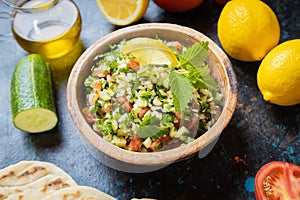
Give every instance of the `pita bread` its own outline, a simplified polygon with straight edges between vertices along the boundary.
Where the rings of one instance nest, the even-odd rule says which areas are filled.
[[[0,170],[0,200],[8,200],[12,199],[17,200],[21,199],[24,200],[40,200],[50,194],[67,187],[77,186],[77,183],[64,171],[55,165],[47,162],[33,161],[23,161]]]
[[[115,198],[92,187],[84,186],[78,186],[76,182],[65,171],[53,164],[47,162],[35,161],[22,161],[20,162],[0,170],[0,200],[114,200]]]
[[[96,189],[92,187],[84,186],[72,186],[74,187],[65,188],[55,192],[52,194],[42,199],[43,200],[89,200],[115,200],[115,198],[111,197],[111,196]]]

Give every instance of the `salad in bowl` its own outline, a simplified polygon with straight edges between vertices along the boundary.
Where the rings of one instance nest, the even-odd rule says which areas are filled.
[[[166,41],[159,38],[138,37],[128,40],[124,40],[111,46],[109,52],[95,56],[96,63],[91,68],[91,72],[84,82],[86,89],[86,105],[82,110],[86,119],[96,133],[110,143],[127,150],[141,152],[152,152],[165,150],[187,144],[207,131],[216,121],[220,115],[222,107],[222,95],[216,82],[210,73],[211,69],[205,61],[208,53],[208,42],[199,42],[188,48],[183,45],[178,41]]]
[[[190,157],[196,154],[201,158],[207,155],[213,148],[217,142],[219,137],[233,115],[237,100],[237,85],[235,75],[230,61],[221,48],[205,35],[193,29],[179,25],[164,23],[145,23],[119,29],[102,37],[83,52],[72,69],[67,86],[67,96],[68,108],[74,123],[79,131],[81,140],[87,151],[100,162],[112,168],[122,171],[138,173],[153,171],[173,163]]]

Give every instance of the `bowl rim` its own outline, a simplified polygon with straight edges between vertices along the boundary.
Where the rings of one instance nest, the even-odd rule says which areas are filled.
[[[165,23],[146,23],[142,24],[134,25],[119,29],[104,36],[87,48],[79,58],[71,71],[67,85],[67,99],[68,109],[73,121],[80,133],[92,145],[100,151],[109,156],[117,160],[127,163],[139,165],[155,165],[166,164],[178,161],[195,154],[212,142],[217,140],[225,127],[228,125],[233,115],[237,101],[237,80],[230,60],[220,47],[208,37],[200,32],[188,27],[175,24]],[[179,32],[197,41],[202,41],[204,40],[209,42],[209,49],[221,62],[222,67],[225,73],[225,83],[228,89],[226,93],[225,99],[222,111],[220,116],[213,126],[205,133],[193,141],[185,145],[168,150],[155,152],[136,152],[125,150],[110,143],[95,133],[85,119],[80,111],[77,96],[77,91],[75,86],[78,84],[77,79],[84,64],[89,62],[89,53],[96,51],[99,46],[103,45],[110,39],[131,33],[133,31],[150,30],[152,29],[158,29],[166,31],[169,30]]]

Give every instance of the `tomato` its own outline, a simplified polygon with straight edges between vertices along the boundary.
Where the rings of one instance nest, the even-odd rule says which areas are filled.
[[[129,59],[126,61],[128,68],[132,69],[137,70],[139,69],[139,65],[138,61],[137,61],[133,59]]]
[[[186,1],[178,0],[153,0],[154,3],[160,7],[166,10],[166,11],[173,12],[183,12],[194,9],[195,8],[201,4],[204,0],[184,0]]]
[[[162,137],[161,137],[157,139],[152,143],[150,148],[152,151],[156,151],[160,148],[164,146],[167,142],[171,140],[171,137],[169,136],[164,136]]]
[[[130,142],[128,146],[128,150],[133,151],[138,151],[138,150],[142,145],[142,139],[140,137],[136,136],[134,136]]]
[[[256,199],[259,200],[300,200],[300,167],[296,165],[286,162],[277,161],[273,161],[266,164],[260,168],[255,177],[255,191]]]

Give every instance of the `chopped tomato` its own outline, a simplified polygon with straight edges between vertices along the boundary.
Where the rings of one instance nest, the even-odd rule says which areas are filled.
[[[122,97],[119,97],[117,100],[119,104],[120,102],[121,106],[123,104],[127,101],[126,98]]]
[[[136,136],[134,136],[130,142],[128,146],[128,150],[133,151],[138,151],[142,144],[142,139],[140,137]]]
[[[256,175],[255,180],[255,194],[257,200],[300,200],[300,166],[295,165],[287,162],[273,161],[266,164],[260,168]]]
[[[175,111],[175,115],[176,119],[181,120],[183,116],[182,112],[180,115],[177,111]]]
[[[113,109],[112,103],[109,104],[109,105],[105,107],[101,107],[101,110],[103,113],[107,113],[112,111]]]
[[[102,88],[102,84],[99,80],[98,83],[97,81],[93,89],[95,91],[93,92],[100,91]]]
[[[125,61],[127,62],[126,63],[128,67],[129,68],[134,70],[138,70],[139,68],[139,62],[133,59],[129,59]]]
[[[167,135],[168,136],[164,136],[157,139],[151,144],[150,148],[152,151],[156,151],[162,147],[170,140],[171,140],[171,137]]]
[[[180,54],[182,45],[180,45],[182,44],[177,41],[173,41],[168,43],[170,44],[168,45],[175,47],[176,51],[176,53]]]
[[[132,109],[132,105],[127,101],[123,103],[121,107],[122,107],[123,110],[129,113]]]
[[[92,76],[103,78],[107,76],[108,75],[107,71],[105,74],[101,69],[102,68],[95,68],[93,72],[92,71]]]
[[[147,112],[149,109],[150,111],[150,107],[146,107],[142,109],[142,111],[137,115],[142,119]]]

